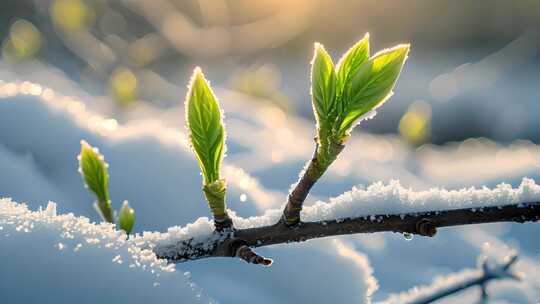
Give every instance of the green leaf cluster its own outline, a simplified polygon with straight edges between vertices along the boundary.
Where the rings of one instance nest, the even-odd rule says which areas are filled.
[[[330,56],[321,44],[316,43],[312,62],[311,79],[311,91],[313,108],[317,122],[317,135],[319,147],[317,153],[321,174],[335,159],[341,150],[339,147],[345,143],[355,125],[366,115],[384,103],[392,94],[392,90],[401,71],[409,50],[409,44],[404,44],[383,50],[370,57],[369,42],[369,35],[367,34],[344,54],[335,67]]]

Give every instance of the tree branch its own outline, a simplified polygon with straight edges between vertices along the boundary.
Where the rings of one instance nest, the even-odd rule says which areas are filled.
[[[280,222],[273,225],[222,232],[215,232],[206,238],[188,239],[177,242],[179,243],[156,246],[154,250],[157,256],[173,262],[179,262],[210,257],[239,257],[249,262],[255,261],[239,254],[239,247],[246,246],[252,248],[284,243],[305,241],[310,239],[341,235],[361,233],[388,232],[408,233],[431,237],[436,234],[437,228],[464,225],[500,222],[516,222],[520,223],[540,220],[540,202],[525,203],[481,208],[471,208],[390,215],[383,214],[366,216],[355,218],[310,222],[301,222],[293,227],[288,227]]]

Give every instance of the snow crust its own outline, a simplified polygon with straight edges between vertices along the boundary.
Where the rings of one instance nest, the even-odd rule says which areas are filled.
[[[462,271],[445,276],[440,276],[435,278],[431,285],[427,286],[417,286],[406,292],[392,295],[392,296],[384,301],[380,302],[380,304],[396,304],[413,303],[427,296],[435,294],[439,291],[451,286],[460,285],[471,280],[477,279],[482,275],[479,270],[471,269],[464,269]]]
[[[525,177],[517,189],[508,184],[502,183],[491,189],[487,187],[477,188],[473,187],[456,190],[449,190],[441,188],[434,188],[424,191],[415,191],[409,188],[404,188],[399,181],[394,180],[387,184],[380,182],[374,183],[365,189],[355,188],[335,198],[331,198],[329,203],[318,202],[302,211],[302,218],[306,221],[315,221],[374,215],[399,214],[429,211],[436,211],[466,208],[472,208],[482,213],[482,207],[489,207],[540,201],[540,186],[536,184],[534,180]]]
[[[84,217],[77,217],[72,214],[56,215],[56,203],[49,202],[46,208],[33,212],[28,210],[27,205],[15,203],[9,199],[0,199],[0,258],[3,262],[0,274],[0,293],[4,303],[199,303],[214,303],[191,279],[191,274],[177,271],[174,264],[167,265],[166,261],[157,259],[149,246],[139,239],[128,239],[123,231],[115,230],[113,225],[108,223],[94,224]],[[12,292],[19,289],[20,284],[27,286],[27,292]]]
[[[466,269],[444,276],[437,276],[430,285],[416,286],[405,292],[394,294],[379,304],[407,304],[424,303],[426,298],[439,297],[450,289],[456,286],[464,286],[483,277],[485,271],[497,279],[489,280],[485,286],[488,296],[488,303],[533,303],[534,301],[530,294],[519,290],[516,285],[524,284],[518,280],[511,279],[511,277],[521,278],[524,273],[515,271],[515,266],[508,269],[503,268],[507,261],[508,256],[498,261],[492,257],[488,259],[488,255],[493,255],[494,252],[487,253],[478,257],[478,265],[477,269]],[[438,300],[437,303],[472,303],[479,302],[479,291],[481,287],[477,284],[466,289],[447,297]],[[526,278],[534,282],[537,278]],[[486,266],[480,266],[486,262]],[[530,264],[526,262],[523,264]]]
[[[319,278],[313,274],[338,268],[352,281],[345,284],[348,291],[343,299],[349,298],[351,292],[362,302],[368,302],[371,294],[378,288],[366,257],[358,252],[350,245],[338,243],[338,251],[330,254],[325,252],[326,245],[322,242],[309,248],[294,246],[270,251],[272,255],[283,258],[281,265],[270,269],[254,267],[243,262],[227,258],[227,263],[217,263],[216,258],[210,267],[194,262],[197,275],[189,271],[181,271],[173,264],[167,264],[165,260],[157,259],[152,249],[160,240],[184,237],[207,237],[211,222],[203,218],[183,228],[173,227],[167,233],[149,232],[128,239],[123,231],[114,229],[113,224],[103,223],[99,224],[91,223],[88,218],[66,214],[58,215],[55,203],[49,202],[46,208],[33,212],[24,204],[18,204],[8,198],[0,199],[0,258],[11,262],[3,266],[0,278],[0,295],[10,303],[25,303],[43,301],[58,303],[72,303],[76,300],[81,303],[105,302],[110,303],[214,303],[213,299],[205,295],[204,290],[196,284],[192,278],[209,273],[215,278],[231,275],[232,269],[247,276],[246,283],[258,277],[263,280],[253,286],[264,285],[265,276],[270,275],[272,282],[288,271],[292,271],[289,277],[301,276],[307,272],[313,275],[308,279],[304,278],[304,284],[314,284]],[[270,303],[302,296],[288,291],[272,296],[271,289],[246,292],[238,293],[227,287],[226,297],[239,302],[250,302],[262,294],[266,294],[260,303]],[[298,273],[297,266],[309,267],[318,259],[329,259],[338,263]],[[23,295],[14,292],[22,282],[34,290]],[[325,299],[340,298],[339,294],[314,292],[316,296]],[[230,282],[215,282],[218,286],[237,286],[238,281]],[[302,261],[287,261],[286,256],[304,257]],[[348,275],[345,269],[351,270]]]

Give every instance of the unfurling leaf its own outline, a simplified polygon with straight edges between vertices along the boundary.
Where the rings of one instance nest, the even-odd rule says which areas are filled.
[[[128,201],[126,201],[128,200],[124,201],[120,210],[119,215],[118,222],[120,229],[124,230],[127,234],[130,234],[134,226],[135,222],[135,214],[134,209],[130,207]]]
[[[189,138],[193,149],[197,157],[199,165],[203,175],[204,180],[204,184],[209,184],[215,181],[219,180],[219,171],[225,147],[224,142],[225,137],[220,107],[216,98],[200,68],[197,67],[194,71],[190,81],[189,88],[186,99],[186,112],[189,134]]]
[[[352,77],[350,85],[350,95],[344,100],[345,104],[340,123],[338,128],[340,135],[346,135],[352,128],[358,118],[381,105],[391,96],[393,88],[400,73],[409,50],[409,45],[405,44],[379,52],[361,65],[356,74]]]
[[[105,163],[103,155],[100,154],[97,148],[93,148],[85,141],[81,139],[81,151],[78,157],[79,163],[79,170],[88,189],[95,194],[98,202],[97,203],[98,210],[103,219],[113,224],[113,213],[109,197],[108,186],[108,174],[107,169],[108,165]]]
[[[337,65],[337,91],[336,89],[338,95],[342,94],[346,95],[350,86],[350,81],[352,77],[356,74],[361,65],[369,59],[369,33],[366,33],[364,37],[354,45],[342,56]]]
[[[331,112],[334,108],[336,83],[336,76],[333,61],[320,43],[316,43],[312,63],[311,77],[312,85],[311,83],[312,104],[319,125],[325,124],[330,118],[332,114]]]
[[[201,70],[197,67],[194,71],[190,81],[189,88],[186,99],[186,112],[189,135],[192,147],[197,157],[204,181],[203,191],[214,218],[214,222],[217,230],[220,230],[232,227],[232,222],[227,213],[225,205],[226,185],[226,181],[220,178],[220,168],[225,147],[224,142],[225,136],[220,106]]]

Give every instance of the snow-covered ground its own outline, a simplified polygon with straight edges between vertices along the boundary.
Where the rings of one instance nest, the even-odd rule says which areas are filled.
[[[35,212],[29,211],[25,205],[15,203],[3,198],[0,202],[0,234],[1,242],[0,258],[4,261],[0,275],[0,287],[3,303],[148,303],[152,302],[167,303],[206,303],[213,302],[191,279],[191,273],[176,271],[174,265],[168,265],[165,261],[157,259],[151,250],[139,241],[127,240],[124,232],[116,230],[111,224],[94,224],[84,217],[77,217],[72,214],[57,215],[55,203],[50,202],[45,208]]]
[[[539,224],[497,224],[440,230],[436,238],[415,238],[408,242],[400,235],[388,233],[330,238],[258,249],[260,253],[275,260],[271,268],[256,267],[231,258],[214,258],[175,265],[175,272],[163,265],[129,267],[140,253],[132,253],[149,245],[144,237],[127,241],[109,226],[90,224],[99,219],[92,207],[93,198],[84,188],[77,170],[77,156],[81,138],[100,148],[109,163],[111,197],[116,210],[124,199],[128,199],[138,215],[134,232],[153,231],[181,233],[181,229],[168,227],[191,223],[209,214],[202,195],[197,164],[187,145],[183,125],[182,105],[165,111],[141,106],[112,119],[115,110],[66,81],[52,89],[46,88],[44,75],[40,83],[18,82],[4,71],[4,82],[0,82],[0,197],[10,197],[17,202],[24,202],[34,211],[43,206],[43,211],[31,213],[23,206],[4,199],[0,204],[0,254],[5,263],[0,274],[0,294],[12,303],[25,303],[50,296],[50,302],[67,299],[91,302],[104,301],[138,303],[152,301],[190,303],[216,301],[223,303],[275,303],[301,302],[320,303],[368,302],[370,293],[376,301],[418,285],[428,285],[434,277],[473,267],[478,253],[505,255],[512,248],[518,249],[521,257],[515,268],[527,276],[522,282],[497,281],[488,288],[497,300],[515,303],[536,303],[540,298],[540,245],[536,236],[540,231]],[[473,139],[443,146],[425,146],[416,151],[394,136],[376,136],[357,132],[329,173],[314,188],[304,215],[316,214],[319,219],[327,206],[315,201],[338,196],[356,185],[357,189],[329,201],[337,207],[328,216],[346,216],[341,206],[348,203],[365,204],[358,214],[404,207],[400,202],[414,202],[422,208],[439,207],[460,202],[460,195],[475,194],[477,198],[515,202],[519,197],[538,198],[538,187],[530,180],[521,181],[525,175],[537,181],[540,176],[540,147],[524,141],[503,145],[484,139]],[[255,216],[282,206],[287,191],[313,150],[313,125],[302,119],[289,117],[279,110],[236,93],[217,89],[217,94],[225,108],[228,152],[224,174],[229,183],[228,204],[241,217]],[[453,200],[443,200],[428,189],[435,186],[455,189],[467,186],[494,186],[503,181],[517,188],[501,185],[494,193],[484,189],[454,192]],[[464,302],[478,299],[477,289],[459,295]],[[75,213],[54,218],[53,205],[46,207],[49,200],[56,202],[59,214]],[[372,200],[377,194],[385,192],[391,199]],[[63,221],[71,223],[66,235]],[[184,96],[184,88],[178,87],[178,96]],[[377,180],[384,183],[368,186]]]

